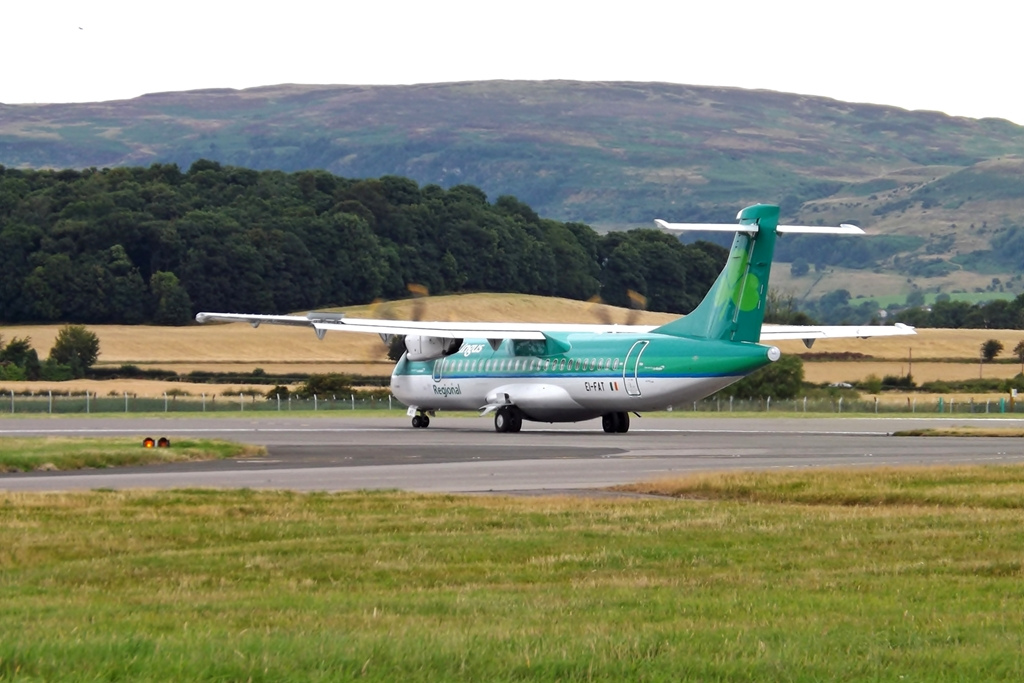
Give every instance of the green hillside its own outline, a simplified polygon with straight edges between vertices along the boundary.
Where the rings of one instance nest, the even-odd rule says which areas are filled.
[[[653,219],[730,221],[738,208],[758,200],[781,204],[785,220],[815,223],[846,221],[899,238],[851,248],[848,241],[808,240],[779,248],[781,259],[805,258],[815,267],[821,290],[843,286],[841,277],[829,278],[830,268],[854,268],[913,279],[921,288],[972,291],[989,283],[993,274],[1013,274],[1021,265],[1006,256],[1001,244],[1024,226],[1024,128],[996,118],[979,120],[775,92],[651,83],[614,83],[492,81],[408,86],[273,86],[240,91],[216,90],[153,94],[130,100],[87,104],[0,105],[0,164],[16,168],[87,168],[176,163],[184,170],[200,157],[247,168],[284,170],[323,169],[346,178],[404,175],[422,184],[478,186],[491,197],[513,194],[546,218],[584,222],[602,229],[649,225]],[[864,294],[894,293],[888,280],[882,290]]]

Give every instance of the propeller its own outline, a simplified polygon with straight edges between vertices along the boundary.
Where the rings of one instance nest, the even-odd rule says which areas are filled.
[[[426,286],[416,283],[409,283],[406,288],[412,295],[412,306],[409,318],[414,321],[421,321],[426,311],[425,299],[429,296],[429,291]],[[394,308],[395,302],[376,298],[371,304],[370,313],[372,317],[392,320],[398,318]],[[405,348],[405,335],[381,334],[381,339],[389,348],[389,357],[393,360],[398,360]]]
[[[600,320],[603,324],[610,325],[622,324],[627,325],[634,325],[639,324],[642,313],[646,309],[647,301],[645,296],[629,288],[627,295],[629,302],[628,312],[625,319],[616,320],[612,312],[618,309],[604,303],[600,296],[595,295],[588,300],[592,314]]]

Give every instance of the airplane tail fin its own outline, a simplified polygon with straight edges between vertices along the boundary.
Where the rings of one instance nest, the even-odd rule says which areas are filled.
[[[801,226],[778,226],[779,206],[760,204],[744,208],[737,216],[740,225],[698,224],[673,224],[660,220],[655,221],[659,227],[674,231],[704,230],[736,232],[726,265],[701,303],[688,315],[657,328],[653,332],[674,336],[721,340],[755,342],[759,341],[764,317],[770,271],[777,235],[788,233],[834,234],[849,235],[864,233],[859,227],[845,224],[839,227]]]

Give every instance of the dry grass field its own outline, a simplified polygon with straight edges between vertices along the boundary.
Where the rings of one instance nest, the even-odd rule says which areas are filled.
[[[100,366],[136,365],[140,367],[169,369],[182,374],[193,371],[246,372],[258,367],[271,374],[340,372],[374,377],[391,373],[384,344],[375,335],[330,333],[321,341],[308,329],[267,325],[255,330],[245,323],[195,325],[184,327],[122,326],[89,326],[100,337]],[[970,379],[978,376],[978,363],[943,363],[936,360],[977,360],[981,343],[992,337],[1004,343],[1004,358],[1024,335],[1022,330],[929,330],[907,337],[818,341],[810,351],[800,341],[780,342],[781,351],[806,357],[825,352],[854,352],[872,356],[861,362],[807,362],[804,367],[808,382],[856,381],[872,375],[905,375],[912,357],[915,381]],[[630,322],[631,311],[600,304],[524,295],[469,294],[434,297],[339,309],[354,317],[420,318],[434,320],[572,322],[591,323]],[[25,383],[32,391],[89,389],[102,395],[114,392],[158,396],[172,388],[195,393],[218,393],[238,385],[189,385],[178,382],[133,381]],[[46,356],[60,327],[56,325],[0,326],[0,337],[8,341],[15,337],[29,337],[41,356]],[[988,364],[982,370],[984,377],[1012,377],[1021,370],[1017,364]],[[670,314],[641,312],[635,323],[659,325],[676,317]]]

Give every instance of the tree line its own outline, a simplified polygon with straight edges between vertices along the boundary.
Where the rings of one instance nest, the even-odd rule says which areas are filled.
[[[961,301],[943,300],[937,301],[929,307],[917,306],[900,311],[896,316],[896,320],[916,327],[929,328],[1009,329],[1024,329],[1024,293],[1011,300],[993,300],[973,304]]]
[[[491,203],[479,188],[463,184],[446,189],[395,176],[350,180],[322,171],[259,171],[200,160],[183,173],[176,164],[79,170],[19,170],[0,167],[0,322],[38,322],[186,324],[198,310],[279,313],[405,297],[408,283],[420,283],[433,294],[473,291],[516,292],[585,300],[599,295],[606,303],[628,307],[632,290],[644,296],[649,309],[686,314],[699,302],[726,260],[727,250],[703,241],[689,246],[652,228],[600,235],[585,224],[544,219],[515,197],[503,196]]]

